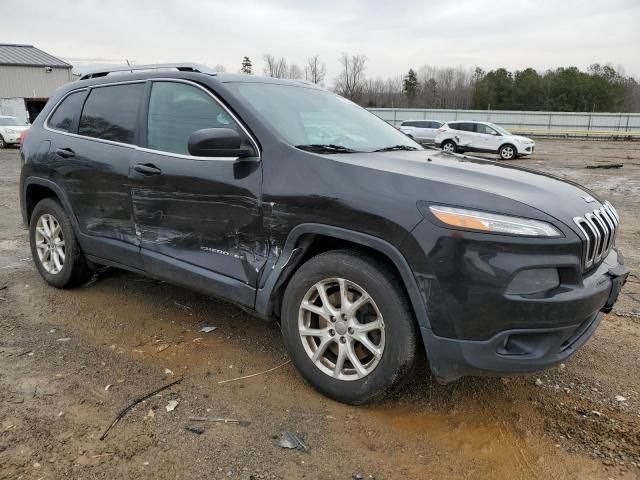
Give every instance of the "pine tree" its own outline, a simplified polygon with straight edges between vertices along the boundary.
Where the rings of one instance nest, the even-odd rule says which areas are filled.
[[[249,57],[248,56],[244,56],[242,61],[241,68],[241,73],[251,75],[252,73],[252,63]]]
[[[411,104],[417,95],[418,87],[419,86],[416,72],[411,68],[406,75],[403,80],[403,90],[408,99],[409,103]]]

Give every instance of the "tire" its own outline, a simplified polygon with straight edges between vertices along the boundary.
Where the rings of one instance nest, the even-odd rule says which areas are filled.
[[[29,223],[29,236],[33,260],[41,276],[51,285],[57,288],[71,288],[87,282],[91,278],[92,273],[83,254],[68,216],[63,208],[57,200],[50,198],[46,198],[39,202],[35,207]]]
[[[361,253],[349,250],[335,250],[320,254],[304,263],[291,279],[284,294],[281,319],[281,327],[285,345],[297,370],[315,388],[324,395],[341,402],[356,405],[381,397],[393,390],[412,369],[415,361],[417,332],[412,309],[399,280],[388,267]],[[347,291],[348,307],[358,303],[364,291],[372,301],[365,302],[352,313],[342,317],[341,291]],[[324,289],[328,301],[334,307],[337,321],[332,322],[321,298],[320,289]],[[311,357],[319,351],[323,351],[316,363]],[[336,368],[341,355],[343,359],[342,368]],[[303,301],[315,310],[311,311],[303,306]],[[355,355],[357,359],[355,364],[350,360]],[[322,350],[324,341],[329,346]],[[368,333],[356,331],[364,328]],[[309,335],[321,331],[322,335]],[[362,343],[357,339],[362,339],[368,346]]]
[[[6,148],[7,144],[5,143],[4,139],[1,134],[0,137],[0,149]]]
[[[517,158],[517,151],[516,147],[510,144],[505,144],[500,147],[499,152],[500,158],[503,160],[512,160],[516,158]]]
[[[452,153],[456,153],[457,151],[457,146],[455,142],[451,140],[445,140],[441,145],[442,150],[446,152]]]

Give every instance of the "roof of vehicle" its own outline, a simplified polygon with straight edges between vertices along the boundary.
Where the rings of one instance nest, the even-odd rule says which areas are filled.
[[[492,124],[494,123],[485,121],[467,120],[453,120],[445,122],[448,124],[453,123],[472,123],[490,125],[494,125]]]
[[[445,123],[441,120],[434,119],[430,119],[426,118],[428,119],[410,119],[402,120],[402,123],[408,122],[425,121],[430,121],[432,122]]]
[[[0,115],[0,118],[15,118],[17,117],[6,115]]]
[[[298,86],[304,86],[321,89],[321,87],[309,81],[298,79],[284,79],[252,75],[216,72],[212,71],[205,65],[190,63],[181,63],[179,64],[159,64],[123,66],[98,69],[84,73],[79,81],[83,83],[89,81],[93,84],[121,82],[132,80],[163,77],[180,78],[181,74],[186,75],[202,75],[215,78],[222,83],[240,82],[247,83],[265,83]]]
[[[0,44],[0,65],[23,66],[63,67],[66,68],[71,68],[71,65],[31,45],[13,44]]]

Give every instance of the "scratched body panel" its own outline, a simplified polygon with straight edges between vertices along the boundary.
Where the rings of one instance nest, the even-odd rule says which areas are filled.
[[[204,160],[189,159],[137,151],[133,163],[152,163],[163,171],[161,176],[142,176],[131,172],[131,198],[135,227],[143,249],[147,249],[255,285],[256,276],[266,259],[266,245],[263,233],[260,197],[262,178],[262,170],[260,162],[236,162],[218,159]]]

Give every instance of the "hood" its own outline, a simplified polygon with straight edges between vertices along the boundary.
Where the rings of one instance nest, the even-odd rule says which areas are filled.
[[[533,140],[527,137],[522,136],[518,135],[512,135],[512,139],[513,138],[521,142],[533,142]]]
[[[31,127],[27,126],[0,126],[0,128],[1,130],[10,129],[16,132],[21,132],[29,129]]]
[[[402,176],[402,182],[398,178],[391,180],[395,188],[402,188],[417,201],[437,202],[452,205],[547,220],[551,217],[571,227],[574,231],[573,218],[593,210],[599,206],[597,201],[589,203],[583,198],[589,196],[598,198],[594,193],[577,184],[541,172],[487,160],[426,150],[428,151],[389,152],[370,154],[353,154],[339,155],[340,161],[359,164],[364,167]]]

